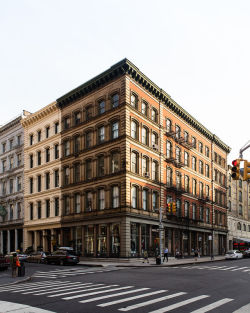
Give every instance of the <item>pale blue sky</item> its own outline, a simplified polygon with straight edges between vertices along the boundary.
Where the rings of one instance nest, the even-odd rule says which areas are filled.
[[[232,148],[228,163],[238,155],[239,148],[250,139],[249,123],[250,109],[249,103],[250,59],[250,0],[174,0],[128,0],[124,1],[114,0],[85,1],[81,0],[17,0],[7,1],[1,0],[0,5],[0,37],[1,41],[0,58],[0,75],[1,107],[0,124],[4,124],[20,113],[24,109],[34,112],[126,57],[131,61],[145,74],[199,121]],[[250,160],[250,149],[244,156]]]

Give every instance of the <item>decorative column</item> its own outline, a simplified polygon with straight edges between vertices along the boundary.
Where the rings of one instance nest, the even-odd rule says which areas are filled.
[[[12,252],[10,250],[10,230],[7,230],[7,253],[8,253]]]
[[[0,231],[0,253],[4,254],[3,253],[3,231]]]
[[[19,230],[15,229],[15,251],[19,248],[18,245],[18,231]]]
[[[48,249],[46,239],[46,230],[42,230],[42,239],[43,251],[48,251]]]

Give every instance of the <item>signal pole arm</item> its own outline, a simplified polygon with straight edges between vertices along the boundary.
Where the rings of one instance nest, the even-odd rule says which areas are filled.
[[[240,149],[239,154],[239,158],[242,159],[243,157],[243,152],[249,148],[250,146],[250,140]]]

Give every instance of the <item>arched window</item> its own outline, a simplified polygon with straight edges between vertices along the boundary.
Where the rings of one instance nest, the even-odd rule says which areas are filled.
[[[75,163],[74,166],[74,182],[76,183],[80,181],[80,163]]]
[[[105,102],[106,101],[102,100],[98,103],[98,111],[99,115],[104,113],[105,111]]]
[[[158,210],[159,206],[159,201],[158,192],[154,191],[153,190],[152,197],[152,210],[154,211]]]
[[[169,166],[167,169],[167,186],[171,187],[172,185],[172,170]]]
[[[131,155],[131,171],[135,173],[139,173],[139,157],[138,153],[134,152],[132,152]]]
[[[179,162],[181,161],[181,151],[179,147],[177,145],[176,150],[176,161]]]
[[[137,109],[138,107],[138,99],[137,95],[136,95],[132,93],[131,96],[131,106]]]
[[[144,126],[142,128],[142,143],[146,145],[148,145],[148,128]]]
[[[166,119],[166,128],[167,132],[171,133],[170,132],[172,131],[172,123],[170,119]]]
[[[148,105],[144,100],[142,103],[142,109],[141,107],[142,113],[143,114],[147,116],[148,112]]]
[[[149,161],[148,157],[144,156],[142,159],[142,170],[143,176],[144,176],[148,177],[149,175]]]
[[[135,139],[138,139],[138,125],[135,121],[131,121],[131,137]]]
[[[153,161],[152,164],[152,179],[154,180],[158,180],[158,163],[155,161]]]
[[[143,210],[146,210],[144,211],[148,210],[148,191],[147,189],[143,189],[142,194],[142,204]]]
[[[169,141],[167,141],[166,146],[166,152],[167,158],[172,158],[172,143]]]
[[[112,108],[115,108],[119,106],[119,96],[116,92],[116,94],[113,94],[111,98]]]
[[[81,140],[80,135],[76,135],[74,138],[74,153],[79,153],[80,151],[80,144]]]

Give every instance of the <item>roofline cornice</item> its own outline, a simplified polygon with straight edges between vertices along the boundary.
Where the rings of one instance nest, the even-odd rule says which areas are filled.
[[[212,141],[222,149],[228,153],[231,151],[231,148],[222,141],[215,135],[206,128],[171,98],[171,96],[161,88],[154,83],[145,75],[131,62],[126,58],[112,66],[107,70],[90,80],[69,92],[63,96],[57,99],[57,104],[59,107],[61,109],[66,106],[73,102],[78,100],[115,79],[123,75],[127,75],[148,92],[158,100],[165,104],[168,108],[203,135]]]
[[[38,111],[30,115],[23,120],[22,119],[21,123],[24,128],[33,124],[48,116],[58,110],[57,103],[56,101],[55,101],[50,104],[44,107]]]

